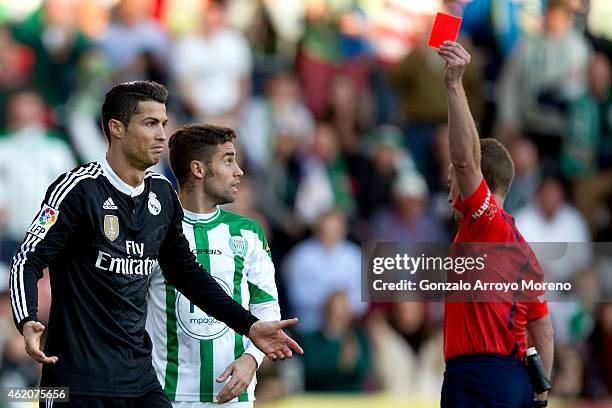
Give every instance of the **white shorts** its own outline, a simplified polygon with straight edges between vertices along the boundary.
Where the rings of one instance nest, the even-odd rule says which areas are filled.
[[[225,407],[230,408],[253,408],[253,402],[228,402],[221,405],[217,403],[205,402],[172,402],[173,408],[221,408]]]

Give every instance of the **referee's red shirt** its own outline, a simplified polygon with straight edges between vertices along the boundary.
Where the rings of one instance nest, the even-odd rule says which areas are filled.
[[[535,302],[446,302],[445,307],[444,330],[444,348],[446,360],[459,355],[478,353],[495,353],[514,356],[520,359],[524,358],[526,350],[526,323],[549,314],[546,300]],[[476,191],[464,201],[459,197],[453,205],[464,215],[454,242],[459,243],[517,242],[525,242],[522,236],[515,227],[513,218],[499,207],[484,178]],[[523,256],[507,256],[504,260],[505,267],[518,272],[527,257]],[[530,267],[541,269],[532,255]]]

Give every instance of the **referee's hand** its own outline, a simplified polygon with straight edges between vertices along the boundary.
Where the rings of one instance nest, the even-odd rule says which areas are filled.
[[[23,326],[22,331],[25,344],[25,348],[27,353],[31,358],[40,363],[54,364],[58,361],[58,357],[54,356],[48,357],[40,350],[40,342],[42,334],[45,329],[44,325],[40,322],[28,321]]]
[[[284,333],[282,329],[294,325],[298,322],[297,318],[277,321],[258,321],[251,326],[248,337],[258,349],[265,353],[267,357],[274,361],[292,357],[292,349],[300,354],[304,353],[298,343]]]
[[[464,49],[462,45],[456,42],[449,41],[445,41],[438,51],[438,53],[444,60],[446,62],[444,76],[445,83],[449,87],[461,85],[463,74],[467,66],[471,60],[471,55]]]

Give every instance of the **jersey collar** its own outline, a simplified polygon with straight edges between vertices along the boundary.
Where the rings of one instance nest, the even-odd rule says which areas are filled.
[[[144,190],[145,185],[144,181],[138,187],[133,187],[129,185],[119,178],[119,176],[112,170],[105,156],[97,161],[102,167],[103,173],[108,180],[116,189],[125,194],[131,197],[139,196]]]
[[[191,223],[208,223],[217,219],[220,214],[220,209],[218,205],[215,211],[207,214],[203,214],[195,213],[185,209],[183,209],[184,215],[185,220]]]

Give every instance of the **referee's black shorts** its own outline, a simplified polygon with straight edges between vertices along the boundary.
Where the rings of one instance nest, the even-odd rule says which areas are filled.
[[[534,396],[526,366],[523,362],[515,358],[498,354],[471,354],[451,358],[447,361],[441,397],[441,408],[531,408]]]

